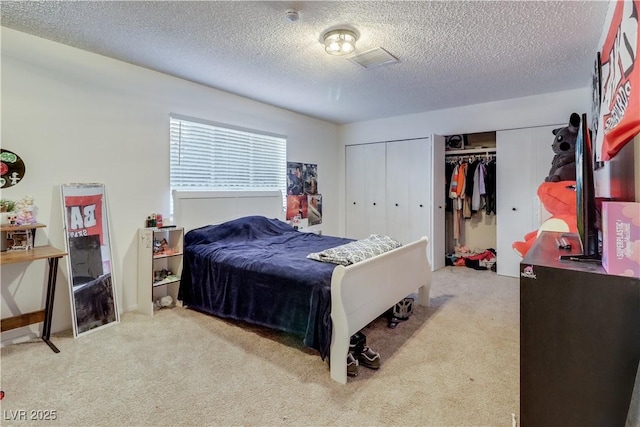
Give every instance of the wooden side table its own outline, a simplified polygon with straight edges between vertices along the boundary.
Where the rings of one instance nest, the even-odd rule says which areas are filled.
[[[26,251],[12,251],[0,252],[0,265],[19,263],[29,263],[36,260],[47,259],[49,266],[48,271],[46,303],[45,304],[45,309],[23,314],[1,320],[0,327],[1,332],[21,327],[40,322],[44,322],[42,336],[42,340],[47,343],[54,352],[58,353],[59,349],[50,341],[51,325],[58,266],[59,259],[68,254],[64,251],[51,246],[47,245],[45,246],[38,246]],[[43,224],[31,224],[33,225],[15,226],[0,226],[0,230],[3,239],[5,236],[5,232],[10,231],[29,230],[35,238],[35,230],[46,226]]]

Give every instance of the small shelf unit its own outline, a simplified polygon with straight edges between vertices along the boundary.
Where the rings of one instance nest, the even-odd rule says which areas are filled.
[[[184,230],[181,226],[172,228],[140,228],[138,234],[138,310],[143,313],[152,316],[156,306],[155,302],[167,295],[172,297],[174,307],[177,299],[183,263]]]

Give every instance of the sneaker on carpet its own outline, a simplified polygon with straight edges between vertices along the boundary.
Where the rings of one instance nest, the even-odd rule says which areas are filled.
[[[348,353],[347,358],[347,375],[350,376],[354,377],[358,375],[358,369],[359,363],[352,353]]]
[[[356,334],[352,335],[350,339],[349,352],[354,354],[358,354],[363,351],[366,344],[366,336],[361,332],[357,332]]]
[[[358,354],[358,361],[364,366],[371,369],[378,369],[380,366],[380,354],[374,351],[366,345],[363,351]]]

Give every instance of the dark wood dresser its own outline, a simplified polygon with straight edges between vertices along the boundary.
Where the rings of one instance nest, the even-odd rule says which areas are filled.
[[[579,241],[578,236],[552,232],[543,232],[520,264],[520,315],[521,321],[520,376],[521,404],[520,419],[522,427],[581,426],[625,426],[629,409],[640,359],[640,279],[608,275],[598,263],[559,260],[560,255],[579,253]],[[563,236],[573,245],[571,250],[559,249],[555,239]]]

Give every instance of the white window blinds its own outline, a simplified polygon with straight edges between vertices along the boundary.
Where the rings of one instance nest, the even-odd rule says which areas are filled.
[[[172,189],[233,191],[234,190],[280,190],[286,195],[286,137],[274,135],[181,117],[173,115],[170,118],[170,184]]]

